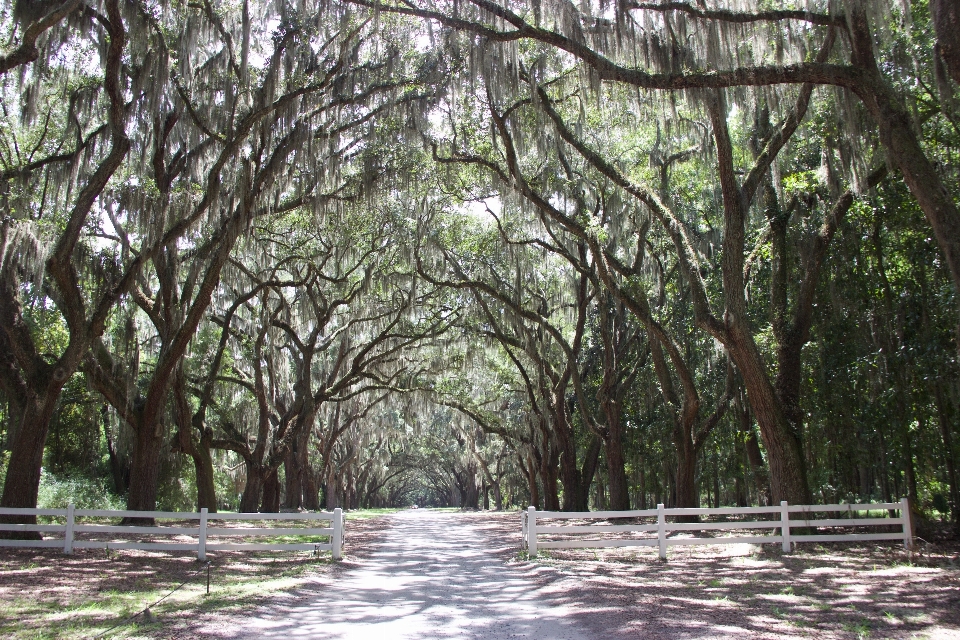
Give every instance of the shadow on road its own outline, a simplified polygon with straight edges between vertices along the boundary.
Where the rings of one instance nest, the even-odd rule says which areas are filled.
[[[375,552],[359,567],[345,572],[326,592],[312,593],[296,604],[278,604],[244,624],[245,637],[346,638],[535,638],[547,640],[590,637],[572,618],[569,609],[552,605],[537,593],[537,584],[503,565],[503,561],[492,554],[475,526],[453,514],[421,510],[401,512],[392,517],[393,523]]]

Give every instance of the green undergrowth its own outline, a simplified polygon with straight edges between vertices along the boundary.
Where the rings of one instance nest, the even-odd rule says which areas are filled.
[[[346,520],[357,519],[364,519],[376,517],[384,515],[388,515],[402,511],[398,508],[371,508],[367,509],[362,509],[344,512],[344,516]]]
[[[70,477],[57,475],[42,469],[37,504],[38,508],[53,509],[65,509],[69,504],[73,503],[77,509],[89,509],[122,510],[126,508],[123,499],[110,491],[102,481],[80,476]]]

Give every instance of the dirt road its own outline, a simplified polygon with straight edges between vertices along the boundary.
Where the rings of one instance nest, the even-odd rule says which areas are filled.
[[[407,510],[391,516],[392,524],[370,557],[338,578],[329,591],[310,601],[275,606],[243,622],[244,638],[406,639],[445,638],[481,638],[495,640],[510,638],[533,638],[548,640],[591,638],[591,634],[576,625],[569,610],[549,604],[538,592],[537,584],[509,569],[492,552],[477,527],[456,514],[425,510]]]

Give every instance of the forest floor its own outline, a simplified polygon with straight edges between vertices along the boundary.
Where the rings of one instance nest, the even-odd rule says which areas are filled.
[[[577,619],[598,638],[634,638],[648,640],[683,638],[911,638],[936,640],[960,637],[960,544],[925,545],[911,557],[895,543],[801,545],[791,554],[783,554],[778,545],[714,545],[669,547],[668,562],[658,561],[656,547],[548,550],[532,560],[517,551],[520,527],[518,514],[489,516],[471,515],[489,521],[485,528],[492,539],[507,538],[513,542],[513,551],[499,550],[507,565],[519,572],[536,577],[553,603],[574,609]]]
[[[190,630],[198,626],[215,626],[271,601],[275,597],[308,582],[329,581],[331,575],[359,561],[390,522],[383,516],[395,510],[373,510],[348,513],[345,529],[349,544],[344,561],[336,567],[326,553],[316,560],[310,552],[221,552],[209,554],[211,582],[210,595],[206,595],[206,565],[198,562],[195,555],[140,551],[76,550],[72,556],[55,549],[22,549],[0,548],[0,638],[92,638],[104,633],[106,638],[193,636]],[[143,614],[127,620],[186,581],[184,585],[151,610],[149,617]]]
[[[671,547],[668,562],[659,562],[654,549],[551,550],[532,560],[519,551],[519,514],[418,512],[348,521],[346,559],[337,565],[300,554],[220,554],[214,559],[211,594],[206,596],[203,572],[154,609],[151,621],[142,616],[111,631],[106,637],[158,637],[162,638],[296,636],[309,637],[312,623],[324,637],[378,637],[364,634],[386,620],[394,625],[382,637],[417,637],[417,624],[432,623],[437,637],[638,638],[654,640],[669,638],[960,638],[960,546],[927,546],[911,558],[894,544],[810,545],[785,555],[775,545]],[[88,552],[66,557],[54,550],[0,550],[0,637],[92,637],[169,592],[201,567],[193,558],[141,552]],[[342,634],[330,623],[350,623]],[[345,597],[336,587],[351,587]]]

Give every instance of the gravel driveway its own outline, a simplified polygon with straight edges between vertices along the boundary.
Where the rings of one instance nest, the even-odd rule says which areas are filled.
[[[503,638],[578,639],[593,637],[573,620],[571,611],[551,603],[539,593],[539,585],[505,566],[502,560],[493,554],[478,527],[456,514],[425,510],[407,510],[390,516],[392,526],[387,530],[371,555],[355,568],[342,573],[330,591],[312,600],[278,605],[244,621],[242,638],[320,638],[331,639],[480,638],[495,640]]]

